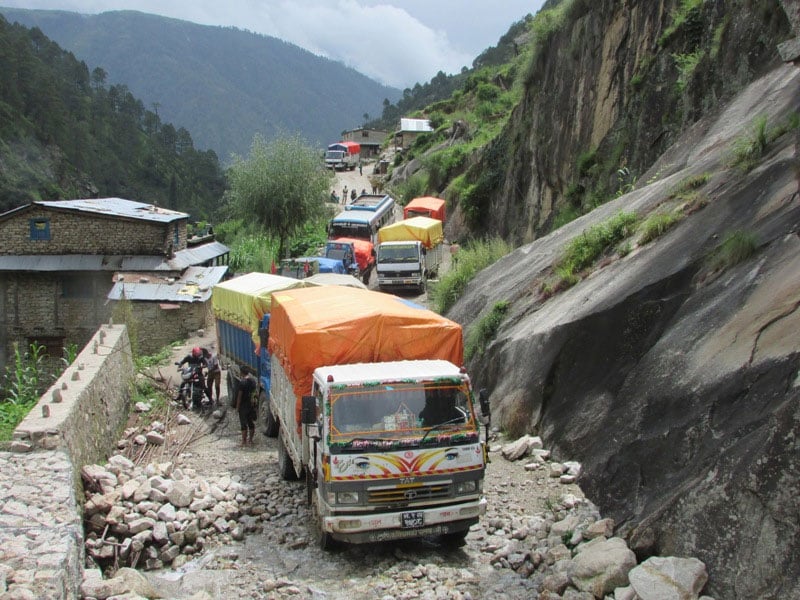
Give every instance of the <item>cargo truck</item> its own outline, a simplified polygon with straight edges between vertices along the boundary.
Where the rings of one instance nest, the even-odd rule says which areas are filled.
[[[341,141],[329,145],[325,153],[325,161],[326,167],[336,170],[354,170],[358,165],[360,161],[360,144],[350,141]]]
[[[379,240],[376,266],[379,288],[384,289],[413,287],[424,293],[427,279],[437,275],[443,256],[443,232],[441,220],[424,217],[413,217],[381,228],[378,233]]]
[[[278,458],[280,475],[286,480],[304,476],[314,532],[322,549],[336,542],[360,543],[437,536],[449,543],[462,544],[469,529],[486,510],[482,488],[487,455],[475,414],[470,378],[462,367],[463,346],[461,326],[437,314],[389,294],[343,287],[289,289],[273,295],[269,341],[272,363],[271,409],[279,430]]]
[[[212,289],[212,309],[215,317],[218,352],[221,360],[227,371],[226,384],[229,401],[233,401],[241,376],[241,367],[246,366],[252,369],[258,381],[259,408],[260,414],[259,422],[265,433],[272,436],[277,435],[277,423],[271,420],[268,391],[271,383],[271,363],[267,345],[272,294],[277,291],[314,285],[301,280],[271,274],[249,273],[215,285]]]
[[[446,204],[445,200],[429,196],[413,198],[407,205],[403,207],[403,218],[408,219],[417,216],[423,216],[440,220],[444,224],[446,220]]]
[[[337,239],[327,241],[324,251],[325,258],[341,261],[346,272],[362,280],[366,286],[369,282],[370,277],[375,264],[375,251],[372,242],[358,238],[338,237]]]

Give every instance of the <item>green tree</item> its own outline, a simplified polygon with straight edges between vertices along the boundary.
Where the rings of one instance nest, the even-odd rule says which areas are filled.
[[[234,216],[258,225],[279,240],[278,256],[284,258],[289,239],[307,222],[323,218],[326,213],[325,200],[331,184],[331,175],[320,160],[318,151],[310,147],[298,136],[280,136],[268,141],[256,134],[247,158],[236,157],[228,172],[232,212]]]

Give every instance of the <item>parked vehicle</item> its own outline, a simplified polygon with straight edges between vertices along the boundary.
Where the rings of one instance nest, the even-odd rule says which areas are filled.
[[[377,233],[380,228],[394,222],[395,202],[390,195],[381,195],[361,194],[352,204],[345,206],[345,210],[336,215],[329,223],[328,230],[328,240],[335,240],[342,237],[355,238],[370,241],[373,245],[377,245]]]
[[[433,197],[426,196],[412,199],[403,209],[403,218],[406,219],[412,218],[417,216],[421,216],[440,220],[444,226],[446,219],[446,204],[445,200]]]
[[[325,161],[326,167],[336,170],[354,170],[358,165],[360,161],[360,144],[350,141],[341,141],[329,145],[325,153]]]
[[[381,289],[392,288],[414,287],[423,293],[428,278],[437,276],[443,255],[443,232],[441,220],[424,217],[414,217],[379,229],[379,243],[377,253],[377,268],[378,284]]]
[[[201,411],[205,412],[209,410],[211,403],[205,393],[205,374],[202,365],[192,365],[188,364],[183,366],[177,361],[174,365],[178,366],[181,374],[181,382],[179,387],[177,400],[181,403],[184,409]]]
[[[347,272],[342,261],[332,258],[312,256],[313,257],[302,257],[286,259],[281,260],[278,274],[282,276],[289,277],[296,279],[304,279],[320,273],[332,273],[343,274]]]
[[[233,401],[241,378],[241,366],[249,366],[255,373],[258,381],[259,415],[257,422],[266,434],[274,436],[277,432],[277,423],[271,420],[271,413],[268,407],[271,376],[271,365],[267,342],[269,329],[272,294],[284,290],[312,285],[305,281],[271,274],[249,273],[215,285],[212,291],[212,309],[215,317],[218,353],[227,370],[226,382],[228,398]]]
[[[327,259],[337,260],[341,262],[344,270],[368,284],[376,260],[374,246],[370,241],[354,238],[341,237],[326,243],[324,252]]]
[[[441,535],[445,541],[459,544],[486,509],[482,489],[487,450],[480,439],[470,379],[461,366],[463,354],[462,327],[436,313],[387,294],[346,287],[324,286],[289,290],[273,295],[269,341],[272,358],[272,385],[270,389],[272,420],[277,422],[279,470],[284,479],[294,479],[304,474],[314,528],[320,547],[327,548],[335,541],[361,543]]]

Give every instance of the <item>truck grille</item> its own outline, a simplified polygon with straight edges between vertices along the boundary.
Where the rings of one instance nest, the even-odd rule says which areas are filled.
[[[406,504],[417,501],[444,498],[450,497],[450,485],[446,483],[410,487],[402,487],[371,489],[368,490],[368,503],[373,504]]]

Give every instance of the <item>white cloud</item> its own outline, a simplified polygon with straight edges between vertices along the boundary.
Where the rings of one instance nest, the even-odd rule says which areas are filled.
[[[113,10],[136,10],[208,25],[231,26],[283,39],[317,54],[343,63],[378,81],[401,89],[429,81],[438,72],[457,73],[487,47],[494,44],[513,22],[530,12],[538,10],[544,0],[504,0],[499,4],[480,0],[230,0],[223,2],[207,0],[43,0],[3,0],[8,7],[59,9],[91,14]],[[453,43],[454,35],[460,42]]]

